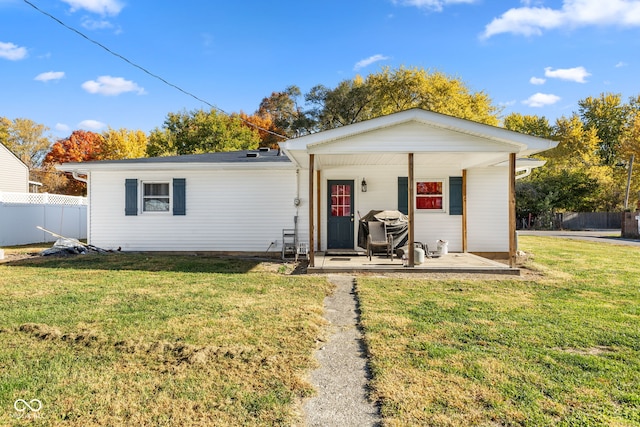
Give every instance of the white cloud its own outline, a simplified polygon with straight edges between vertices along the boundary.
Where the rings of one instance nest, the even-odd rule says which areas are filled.
[[[11,60],[20,60],[26,58],[27,54],[27,49],[24,47],[20,47],[12,43],[0,42],[0,58]]]
[[[531,77],[529,81],[531,84],[536,85],[542,85],[546,83],[546,79],[542,78],[535,77]]]
[[[616,68],[620,68],[625,67],[629,64],[626,63],[621,61],[619,62],[615,65]]]
[[[558,28],[574,28],[586,26],[610,26],[631,27],[640,26],[640,0],[563,0],[562,6],[559,10],[546,7],[531,7],[526,3],[526,7],[513,8],[504,13],[486,26],[482,37],[486,38],[503,33],[508,33],[528,36],[541,35],[543,31]]]
[[[114,26],[111,22],[104,20],[94,20],[87,17],[83,17],[81,25],[88,30],[101,30],[114,28]]]
[[[410,6],[432,11],[442,11],[444,6],[455,4],[471,4],[476,2],[479,0],[392,0],[393,4],[398,4],[402,6]]]
[[[68,125],[61,123],[56,123],[55,127],[54,127],[56,131],[62,132],[66,132],[70,131],[70,127]]]
[[[100,76],[97,80],[90,80],[83,83],[81,88],[92,94],[99,94],[107,96],[116,96],[123,93],[130,92],[135,92],[140,95],[145,94],[144,88],[141,87],[132,81],[126,80],[120,77],[104,76]]]
[[[79,123],[78,126],[79,128],[87,130],[96,131],[100,130],[106,127],[106,124],[96,120],[94,120],[88,119],[90,120],[85,120]]]
[[[86,11],[102,15],[108,15],[113,16],[118,15],[124,6],[124,4],[117,0],[61,0],[70,6],[72,12],[79,10],[86,10]]]
[[[586,83],[585,78],[592,75],[588,73],[584,67],[580,66],[581,67],[577,67],[566,69],[558,69],[554,70],[550,67],[545,67],[545,76],[551,78],[555,78],[563,80],[571,81],[579,83]]]
[[[521,2],[524,6],[529,7],[533,5],[539,5],[544,3],[544,0],[521,0]]]
[[[547,105],[551,105],[557,103],[561,98],[555,95],[551,94],[536,93],[528,98],[527,100],[522,101],[522,103],[531,107],[542,107]]]
[[[65,73],[64,72],[60,72],[48,71],[50,72],[45,72],[40,74],[33,79],[37,81],[47,82],[53,80],[59,80],[65,77]]]
[[[389,59],[389,57],[379,54],[377,54],[370,57],[357,62],[354,67],[355,72],[356,71],[360,69],[364,68],[376,62],[383,61]]]

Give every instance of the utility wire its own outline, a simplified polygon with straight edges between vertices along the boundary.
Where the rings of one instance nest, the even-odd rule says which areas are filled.
[[[39,8],[31,2],[27,0],[22,0],[27,4],[39,12],[50,18],[69,30],[90,42],[98,46],[112,55],[122,60],[152,77],[173,88],[181,92],[186,95],[191,97],[228,116],[231,116],[226,111],[193,94],[170,82],[158,75],[139,65],[120,54],[113,51],[99,42],[89,37],[80,31],[66,24],[62,21],[49,13]],[[288,139],[288,137],[259,126],[239,116],[236,116],[242,121],[248,125],[265,132],[284,139]]]

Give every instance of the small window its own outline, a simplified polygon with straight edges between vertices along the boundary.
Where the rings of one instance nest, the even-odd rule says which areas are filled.
[[[168,182],[163,183],[143,183],[143,212],[170,212],[170,187]]]
[[[416,182],[416,199],[415,208],[419,211],[429,211],[444,212],[445,202],[445,191],[444,180],[420,180]]]

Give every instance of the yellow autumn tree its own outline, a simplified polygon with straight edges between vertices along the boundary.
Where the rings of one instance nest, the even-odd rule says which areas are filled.
[[[147,157],[146,151],[148,143],[148,137],[142,130],[130,130],[125,128],[117,129],[108,128],[102,135],[103,139],[100,156],[100,160],[111,160],[137,158]]]
[[[632,168],[632,173],[629,191],[629,204],[628,208],[633,209],[637,207],[640,200],[640,114],[635,116],[625,131],[621,139],[620,156],[627,162],[619,162],[624,166]],[[635,160],[631,166],[630,161],[633,155]],[[628,173],[628,168],[624,171]]]
[[[500,108],[493,105],[491,99],[484,91],[472,91],[461,78],[448,75],[438,71],[432,71],[417,67],[410,68],[402,67],[394,69],[387,67],[378,72],[369,75],[364,78],[360,76],[340,82],[333,90],[322,85],[315,86],[305,96],[305,100],[314,107],[306,113],[315,123],[315,130],[326,130],[414,108],[419,108],[491,125],[498,125]]]
[[[409,68],[402,67],[395,69],[384,67],[381,72],[369,75],[364,84],[373,90],[372,103],[373,116],[377,116],[389,114],[413,108],[419,108],[491,125],[498,125],[498,114],[501,110],[492,104],[491,99],[485,91],[472,91],[462,79],[455,76],[451,76],[439,71],[432,71],[417,67]]]
[[[39,167],[51,145],[50,137],[46,133],[50,129],[44,125],[39,124],[30,119],[18,118],[11,120],[3,117],[0,121],[0,135],[3,144],[32,169]]]

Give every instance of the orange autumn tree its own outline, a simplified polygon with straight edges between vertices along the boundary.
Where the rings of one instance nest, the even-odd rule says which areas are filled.
[[[278,134],[282,135],[284,132],[276,127],[270,114],[266,114],[262,115],[256,114],[250,116],[241,111],[238,115],[245,125],[251,129],[257,131],[260,139],[260,147],[267,147],[276,149],[280,146],[277,144],[286,138],[276,135]]]
[[[46,167],[67,162],[80,162],[100,159],[102,154],[102,145],[104,140],[102,135],[90,131],[76,130],[68,138],[59,140],[52,146],[50,151],[46,155],[43,163]],[[86,195],[86,187],[85,183],[73,179],[70,174],[66,174],[66,184],[59,188],[59,192],[63,194],[74,195]]]

